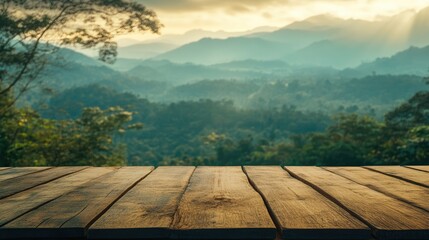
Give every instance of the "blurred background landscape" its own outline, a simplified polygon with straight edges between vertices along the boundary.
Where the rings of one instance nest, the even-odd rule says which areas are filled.
[[[249,22],[253,7],[264,10],[264,6],[238,1],[236,5],[221,1],[217,6],[236,10],[225,18],[225,29],[218,29],[215,21],[208,25],[201,16],[213,2],[209,0],[205,4],[185,0],[182,7],[166,1],[139,1],[159,13],[161,23],[165,24],[165,35],[131,35],[118,38],[118,55],[114,64],[98,61],[96,50],[62,46],[49,57],[52,64],[48,64],[37,78],[38,84],[20,97],[16,104],[16,111],[22,112],[2,124],[2,165],[260,165],[363,165],[386,164],[429,164],[429,99],[427,79],[429,67],[429,3],[425,7],[422,1],[412,1],[406,6],[385,6],[389,11],[369,1],[348,1],[373,10],[373,16],[347,16],[347,12],[327,7],[342,1],[320,1],[320,7],[309,4],[309,11],[299,15],[302,7],[293,1],[278,1],[290,8],[289,20],[283,20],[267,14],[264,21]],[[113,122],[111,126],[100,124],[101,119],[112,114],[126,115],[127,128]],[[180,16],[194,19],[195,24],[175,21],[185,26],[174,28],[174,20]],[[227,27],[229,18],[246,22],[245,29],[233,29],[238,24],[231,19],[231,29]],[[240,16],[239,6],[249,8]],[[80,131],[92,134],[84,140]],[[350,8],[347,4],[338,3],[339,8]],[[219,17],[222,21],[222,15],[213,14],[213,18]],[[25,123],[18,125],[24,115]],[[266,23],[275,18],[272,25]],[[201,28],[206,23],[209,29]]]

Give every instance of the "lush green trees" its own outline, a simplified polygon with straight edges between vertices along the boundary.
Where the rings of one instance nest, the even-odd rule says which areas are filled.
[[[423,93],[419,93],[409,101],[386,115],[386,122],[381,122],[371,117],[354,114],[339,115],[331,119],[327,116],[316,112],[302,112],[293,107],[287,106],[277,109],[266,110],[262,109],[237,109],[232,102],[204,100],[192,102],[180,102],[169,104],[152,103],[128,93],[118,93],[107,88],[96,85],[69,90],[53,98],[51,105],[54,110],[53,114],[45,111],[45,117],[62,117],[55,114],[64,111],[65,116],[77,116],[80,108],[100,106],[104,109],[115,102],[128,111],[136,112],[134,119],[145,123],[145,128],[141,131],[126,133],[122,139],[128,148],[128,164],[137,165],[145,164],[158,165],[239,165],[243,164],[258,165],[268,164],[303,165],[329,165],[422,164],[428,162],[427,131],[427,99]],[[402,116],[400,109],[406,109],[409,123],[401,131],[395,123],[393,116]],[[405,120],[394,117],[403,125]]]
[[[95,107],[93,108],[85,108],[81,116],[74,120],[52,120],[43,118],[33,110],[25,108],[21,109],[12,108],[7,114],[0,118],[0,166],[35,166],[86,165],[99,166],[110,165],[126,165],[126,155],[125,148],[119,143],[117,138],[127,130],[132,129],[141,128],[141,124],[126,124],[132,120],[132,113],[119,108],[111,108],[104,110]]]
[[[373,151],[380,142],[381,134],[383,129],[383,125],[370,117],[360,116],[354,114],[350,115],[342,115],[335,118],[335,123],[328,128],[326,132],[321,133],[317,133],[301,136],[294,136],[291,147],[294,152],[290,158],[289,163],[294,164],[304,163],[310,165],[359,165],[370,164],[373,159]]]
[[[423,91],[417,93],[405,103],[386,114],[386,130],[384,133],[387,138],[380,153],[380,159],[390,159],[393,163],[410,164],[429,164],[429,110],[429,91]]]

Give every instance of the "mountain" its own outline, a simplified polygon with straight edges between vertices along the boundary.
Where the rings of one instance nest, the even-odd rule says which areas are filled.
[[[238,32],[214,31],[210,31],[199,29],[195,29],[187,32],[183,34],[172,34],[162,35],[158,38],[142,42],[143,43],[166,43],[176,45],[184,45],[189,43],[198,41],[204,38],[224,39],[228,38],[249,35],[255,33],[262,32],[266,32],[273,31],[277,29],[276,27],[262,26],[248,31]]]
[[[157,43],[144,43],[134,44],[129,46],[123,47],[118,48],[118,54],[121,58],[132,59],[139,59],[143,60],[148,59],[169,51],[179,46],[172,44],[159,42]]]
[[[356,68],[352,69],[346,69],[341,73],[347,75],[362,76],[376,74],[392,74],[396,75],[401,74],[411,74],[420,76],[424,76],[428,75],[429,65],[429,45],[421,48],[417,47],[411,47],[404,51],[398,53],[390,57],[379,58],[374,61],[367,63],[362,64]]]
[[[264,40],[259,38],[241,37],[236,38],[218,39],[205,38],[201,40],[181,47],[153,58],[155,60],[167,60],[178,63],[191,63],[209,65],[223,63],[233,61],[249,59],[260,60],[267,60],[278,59],[290,51],[286,46],[280,43]]]

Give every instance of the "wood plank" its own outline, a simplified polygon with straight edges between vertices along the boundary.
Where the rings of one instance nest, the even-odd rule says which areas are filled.
[[[91,180],[110,172],[114,170],[114,168],[88,168],[81,171],[69,175],[39,186],[30,189],[0,200],[0,212],[2,213],[0,216],[0,226],[1,226],[26,213],[70,191]]]
[[[406,167],[422,171],[429,172],[429,165],[422,165],[418,166],[406,166]]]
[[[0,181],[1,181],[29,174],[49,169],[51,167],[22,167],[18,168],[13,168],[5,169],[4,171],[0,171]]]
[[[5,169],[10,169],[10,167],[0,167],[0,171],[7,170]]]
[[[401,201],[387,196],[350,180],[318,167],[286,167],[292,176],[296,177],[310,185],[314,188],[330,197],[333,201],[347,209],[360,219],[373,228],[375,236],[380,239],[429,239],[429,213],[420,209],[416,208]]]
[[[51,181],[69,174],[83,170],[88,167],[58,167],[52,168],[47,170],[25,175],[5,180],[0,182],[0,199],[4,198],[23,191],[39,185],[44,184]]]
[[[0,228],[0,239],[16,239],[22,238],[43,239],[47,238],[64,239],[73,239],[84,238],[88,227],[102,214],[119,198],[139,181],[152,171],[154,167],[125,167],[107,174],[102,177],[91,181],[75,190],[56,199],[16,219]]]
[[[159,167],[120,199],[101,217],[89,228],[88,235],[88,239],[124,239],[124,235],[128,239],[167,239],[170,234],[170,227],[172,223],[174,215],[180,200],[187,186],[195,167]]]
[[[381,173],[391,176],[420,185],[425,187],[429,187],[429,173],[427,173],[420,171],[404,167],[398,166],[367,166],[369,167],[365,167],[365,168],[374,170]]]
[[[245,170],[251,182],[266,200],[282,231],[283,239],[371,239],[371,232],[369,228],[340,207],[320,194],[312,188],[298,180],[292,177],[280,167],[247,167],[246,165]]]
[[[349,179],[355,182],[366,186],[372,189],[383,193],[391,197],[393,197],[410,204],[423,209],[429,212],[429,189],[392,177],[376,172],[367,169],[356,167],[328,167],[324,168],[334,173]]]
[[[198,167],[195,171],[191,178],[187,189],[184,194],[174,218],[173,225],[173,237],[181,239],[274,239],[276,235],[276,228],[260,195],[253,189],[244,173],[240,167]]]

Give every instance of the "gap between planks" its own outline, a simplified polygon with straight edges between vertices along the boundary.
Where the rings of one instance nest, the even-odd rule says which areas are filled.
[[[52,168],[52,167],[22,167],[17,168],[10,168],[0,169],[0,182],[3,181],[14,178],[36,173],[48,170]]]
[[[393,166],[364,166],[363,168],[376,172],[396,178],[405,181],[424,187],[429,188],[429,173],[422,171],[410,168],[405,167]]]
[[[276,227],[277,231],[276,239],[282,239],[282,228],[279,220],[275,214],[273,210],[269,204],[268,201],[261,191],[260,191],[256,185],[251,179],[246,171],[244,166],[241,166],[242,170],[246,176],[249,183],[255,191],[259,194],[263,201],[265,206],[266,207],[271,218]]]
[[[429,165],[418,165],[414,166],[402,166],[408,168],[415,170],[421,171],[424,172],[429,173]]]
[[[57,168],[50,168],[46,170],[40,171],[25,175],[14,178],[8,179],[0,182],[0,200],[5,198],[33,188],[53,181],[69,175],[83,170],[90,167],[59,167]],[[50,172],[53,175],[49,175]]]

